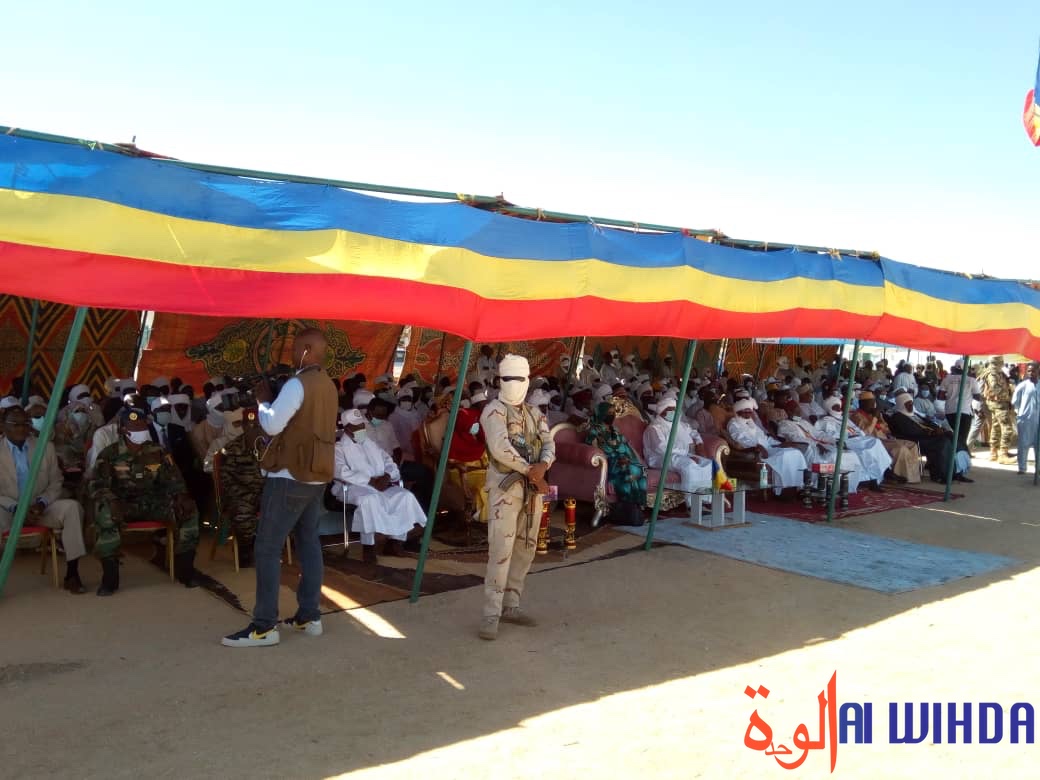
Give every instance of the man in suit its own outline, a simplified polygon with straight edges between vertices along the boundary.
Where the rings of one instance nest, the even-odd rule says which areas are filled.
[[[63,480],[53,443],[45,443],[46,451],[33,490],[33,500],[26,519],[26,525],[44,526],[60,532],[67,563],[64,588],[72,593],[81,594],[86,592],[78,571],[78,560],[86,553],[82,524],[82,507],[74,500],[60,498]],[[0,532],[9,530],[19,498],[27,483],[29,468],[38,440],[29,436],[31,427],[27,413],[19,408],[13,408],[7,413],[3,428],[4,437],[0,446]]]

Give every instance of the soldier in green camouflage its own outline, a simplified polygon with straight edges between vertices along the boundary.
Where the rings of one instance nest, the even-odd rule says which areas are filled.
[[[1013,428],[1011,420],[1011,388],[1009,380],[1003,371],[1004,360],[1002,356],[993,356],[988,365],[979,378],[982,388],[982,394],[990,416],[990,424],[989,441],[991,449],[991,458],[1003,465],[1014,465],[1017,461],[1008,456],[1013,434]]]
[[[199,535],[199,521],[195,504],[188,494],[182,476],[169,455],[153,442],[147,416],[142,410],[127,408],[119,413],[119,440],[99,453],[94,475],[87,488],[88,505],[96,530],[95,555],[102,561],[103,575],[98,596],[112,595],[119,587],[118,555],[121,543],[120,531],[124,523],[132,521],[171,521],[176,524],[175,569],[176,578],[187,587],[195,587],[194,555]]]
[[[256,454],[256,445],[263,432],[258,421],[257,408],[244,408],[242,419],[242,433],[226,444],[221,451],[219,474],[220,501],[222,518],[229,519],[239,548],[239,564],[243,567],[251,567],[253,559],[253,548],[264,481]]]

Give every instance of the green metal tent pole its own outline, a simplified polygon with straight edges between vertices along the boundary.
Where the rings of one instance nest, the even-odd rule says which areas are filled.
[[[664,492],[671,455],[678,429],[683,416],[682,405],[686,394],[697,345],[697,340],[692,340],[688,343],[684,363],[682,380],[676,406],[676,411],[673,417],[661,467],[661,472],[656,491],[654,503],[643,550],[650,550]],[[690,500],[700,500],[695,496],[691,496]]]
[[[959,432],[962,423],[961,406],[964,395],[965,387],[969,378],[969,355],[964,355],[962,359],[962,372],[958,390],[957,403],[955,409],[955,421],[953,433],[953,452],[947,467],[944,496],[944,502],[950,501],[951,490],[957,452]]]
[[[449,457],[450,444],[455,427],[461,402],[464,382],[460,379],[456,384],[438,464],[419,556],[409,602],[415,604],[419,597],[423,574],[433,530]],[[469,339],[464,344],[461,362],[461,377],[467,372],[473,344]]]
[[[843,450],[846,439],[851,406],[852,397],[854,390],[854,377],[858,367],[861,342],[857,339],[854,346],[850,375],[843,405],[842,424],[835,457],[835,470],[831,483],[831,490],[828,497],[827,522],[832,522],[838,493],[841,473],[841,463]]]
[[[26,352],[25,366],[23,372],[23,383],[21,397],[21,403],[23,407],[27,404],[31,389],[32,364],[33,362],[35,345],[38,322],[40,303],[38,299],[34,299],[32,303],[30,327],[28,337]]]
[[[0,557],[0,594],[2,594],[13,560],[18,538],[23,527],[34,492],[36,480],[44,458],[60,405],[61,396],[65,388],[71,369],[80,337],[88,311],[88,307],[79,307],[76,311],[60,365],[54,383],[42,425],[33,454],[24,488],[20,493],[7,542]]]

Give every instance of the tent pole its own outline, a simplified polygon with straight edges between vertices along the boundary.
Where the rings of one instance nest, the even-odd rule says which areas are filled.
[[[682,404],[686,394],[698,340],[691,340],[687,346],[684,363],[682,380],[676,406],[676,410],[671,423],[670,431],[661,467],[661,475],[658,481],[652,512],[644,545],[644,550],[650,550],[664,492],[671,455],[679,425],[683,417]],[[698,496],[691,496],[687,499],[691,501],[699,500]]]
[[[21,396],[21,404],[23,407],[27,404],[31,389],[32,364],[33,360],[38,322],[40,303],[38,299],[34,299],[32,303],[30,327],[28,337],[26,352],[25,366],[23,372],[23,382]]]
[[[147,317],[147,311],[141,311],[139,322],[139,327],[130,369],[130,377],[136,380],[137,374],[137,370],[142,352],[145,328]]]
[[[762,371],[764,367],[764,362],[766,353],[768,346],[767,344],[762,344],[756,371],[754,378],[756,383],[762,378]]]
[[[24,488],[20,492],[19,498],[13,516],[9,535],[0,558],[0,595],[5,586],[17,545],[17,541],[28,513],[30,503],[33,497],[36,480],[44,459],[59,408],[61,397],[67,382],[88,311],[88,307],[78,307],[76,311],[60,365],[53,386],[42,425],[33,454]]]
[[[445,349],[446,336],[446,332],[442,332],[442,336],[436,372],[433,384],[435,394],[440,380],[443,366],[443,361]]]
[[[965,387],[969,378],[969,355],[964,355],[962,359],[962,372],[959,384],[957,400],[955,408],[955,421],[953,435],[952,455],[948,464],[945,483],[944,502],[948,502],[950,498],[959,438],[959,432],[962,422],[960,410],[963,399]]]
[[[444,480],[445,478],[451,441],[461,403],[464,380],[456,383],[444,438],[439,458],[433,489],[412,589],[409,601],[414,604],[418,601],[424,571]],[[467,372],[473,344],[469,339],[464,344],[460,368],[462,377]]]
[[[842,425],[837,446],[835,461],[835,469],[831,484],[831,489],[828,497],[827,522],[832,522],[840,483],[842,455],[847,433],[852,397],[854,390],[854,377],[858,367],[861,342],[858,338],[855,342],[850,372],[850,376],[847,387],[843,406]]]

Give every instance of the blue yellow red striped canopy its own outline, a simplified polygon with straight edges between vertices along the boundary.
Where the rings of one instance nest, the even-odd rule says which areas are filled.
[[[773,336],[863,339],[951,353],[1017,352],[1040,357],[1040,292],[1019,282],[974,278],[895,262],[802,251],[753,251],[709,243],[678,233],[636,233],[584,223],[559,224],[514,218],[456,203],[416,203],[369,196],[336,187],[212,173],[160,159],[142,159],[91,147],[0,135],[0,291],[72,304],[223,316],[370,320],[435,328],[483,342],[570,336],[642,335],[699,338]]]

